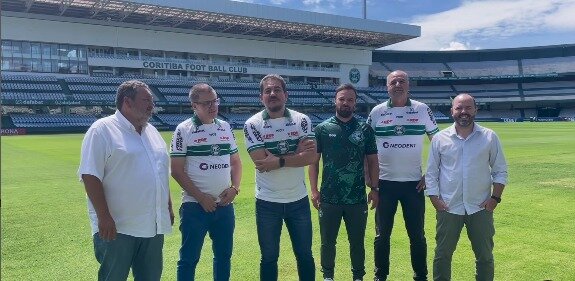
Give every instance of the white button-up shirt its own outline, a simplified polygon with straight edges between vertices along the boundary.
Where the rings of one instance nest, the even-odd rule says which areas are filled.
[[[429,154],[426,178],[426,196],[438,196],[448,205],[448,212],[459,215],[472,214],[483,209],[480,205],[491,196],[491,187],[493,183],[499,183],[505,185],[507,181],[507,167],[500,141],[494,132],[475,123],[472,133],[465,139],[458,136],[453,125],[437,133],[432,140]]]
[[[114,115],[97,120],[88,130],[83,141],[81,153],[81,161],[78,173],[80,180],[83,174],[96,176],[103,184],[105,197],[111,215],[115,222],[118,233],[139,237],[150,237],[171,232],[171,224],[168,206],[169,196],[169,159],[165,142],[154,126],[147,124],[139,135],[135,127],[117,110]],[[93,234],[98,232],[98,219],[92,203],[88,198],[88,209]]]

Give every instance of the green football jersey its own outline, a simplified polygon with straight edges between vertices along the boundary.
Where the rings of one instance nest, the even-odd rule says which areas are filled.
[[[347,122],[343,122],[334,116],[324,121],[315,128],[315,133],[317,144],[317,152],[322,154],[323,166],[321,187],[320,191],[321,195],[321,201],[332,204],[351,204],[366,203],[366,194],[364,170],[364,159],[366,155],[377,154],[377,149],[374,132],[372,128],[364,122],[359,121],[354,117]]]

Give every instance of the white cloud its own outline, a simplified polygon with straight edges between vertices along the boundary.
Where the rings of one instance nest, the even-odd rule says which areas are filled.
[[[466,50],[473,49],[468,42],[459,42],[453,41],[449,43],[449,47],[444,48],[440,48],[441,51],[463,50]]]
[[[277,5],[282,5],[288,1],[289,0],[270,0],[270,3]]]
[[[414,17],[411,23],[422,27],[422,37],[390,46],[389,49],[413,50],[440,50],[463,49],[476,49],[480,48],[479,44],[488,40],[498,40],[516,36],[524,36],[531,32],[554,32],[575,30],[575,4],[573,0],[550,0],[546,1],[536,0],[468,0],[458,7],[454,9],[434,14]]]

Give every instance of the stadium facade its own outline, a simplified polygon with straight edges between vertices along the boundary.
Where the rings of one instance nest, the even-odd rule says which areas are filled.
[[[158,109],[151,122],[160,128],[169,129],[190,115],[187,93],[192,85],[200,81],[208,82],[215,87],[222,99],[221,116],[239,127],[252,112],[260,109],[258,82],[267,73],[278,73],[286,78],[290,95],[288,105],[309,113],[315,124],[333,113],[333,91],[339,83],[353,83],[359,90],[358,113],[365,116],[371,107],[386,99],[384,84],[385,77],[391,70],[404,69],[412,75],[413,96],[431,104],[440,119],[448,119],[445,107],[457,92],[466,91],[476,95],[487,111],[500,111],[494,118],[500,115],[517,120],[545,115],[559,118],[563,109],[569,117],[575,98],[575,45],[517,49],[458,52],[417,52],[373,51],[378,48],[418,37],[422,31],[418,26],[300,11],[246,3],[220,0],[193,1],[43,0],[1,0],[2,72],[2,127],[16,133],[82,131],[97,118],[112,113],[115,89],[122,81],[137,78],[150,84],[155,96]]]

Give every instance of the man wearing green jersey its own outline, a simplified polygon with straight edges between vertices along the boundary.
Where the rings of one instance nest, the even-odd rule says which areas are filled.
[[[367,204],[371,203],[371,209],[376,208],[378,201],[378,180],[379,168],[374,131],[370,126],[353,116],[355,108],[357,95],[356,89],[350,84],[343,84],[336,89],[335,103],[336,115],[324,121],[315,128],[315,135],[317,143],[317,152],[314,163],[309,166],[309,176],[314,207],[319,210],[319,217],[321,241],[321,264],[324,280],[333,280],[334,276],[336,241],[342,218],[345,223],[350,244],[350,254],[352,266],[353,280],[362,280],[365,273],[365,254],[364,241],[367,218]],[[319,161],[323,156],[323,165],[321,191],[318,190]],[[365,187],[366,182],[372,188],[367,197]]]

